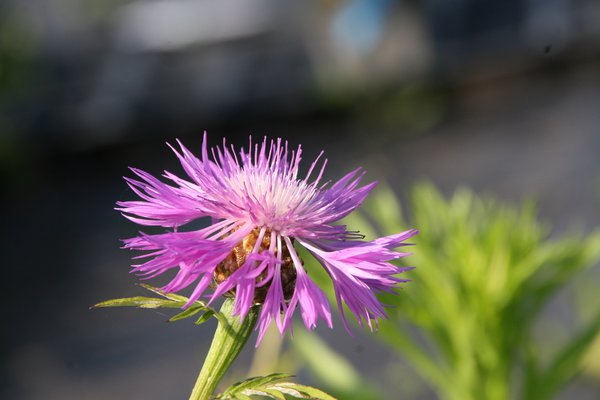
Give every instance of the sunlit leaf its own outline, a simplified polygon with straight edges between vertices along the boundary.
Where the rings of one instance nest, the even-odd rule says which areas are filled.
[[[290,382],[283,382],[283,380],[290,378],[289,374],[276,373],[270,375],[251,378],[234,384],[227,389],[215,398],[219,400],[252,399],[266,398],[278,400],[295,399],[336,400],[335,398],[324,392],[318,389],[311,387]]]
[[[134,307],[154,309],[159,308],[180,308],[182,304],[168,300],[158,298],[154,298],[139,296],[134,297],[114,299],[101,302],[93,306],[93,308],[114,307]]]
[[[272,386],[281,392],[291,396],[294,398],[305,399],[330,400],[335,400],[335,398],[321,390],[313,387],[290,382],[282,382]]]

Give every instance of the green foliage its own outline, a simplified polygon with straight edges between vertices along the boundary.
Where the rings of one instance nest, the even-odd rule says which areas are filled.
[[[157,288],[142,283],[140,286],[163,297],[162,298],[138,296],[127,298],[113,299],[98,303],[91,308],[124,307],[134,307],[150,309],[165,308],[173,308],[182,309],[184,305],[189,301],[187,297],[171,293],[166,293]],[[172,322],[188,318],[196,315],[202,313],[194,324],[199,325],[207,321],[213,316],[223,323],[224,316],[201,301],[195,301],[186,309],[170,318],[167,322]]]
[[[422,231],[415,240],[416,247],[410,263],[419,267],[411,273],[412,281],[400,296],[384,296],[387,303],[396,306],[395,318],[381,324],[381,338],[412,359],[421,374],[433,384],[444,398],[467,399],[506,399],[515,391],[510,384],[517,371],[525,372],[521,397],[532,399],[550,398],[572,377],[585,350],[600,327],[595,319],[559,351],[547,367],[543,366],[532,328],[536,318],[552,297],[580,271],[596,262],[600,253],[600,235],[596,234],[586,237],[576,235],[559,240],[550,240],[548,229],[537,221],[534,204],[528,202],[519,209],[508,207],[489,199],[482,199],[465,189],[457,191],[448,202],[431,185],[421,185],[414,190],[411,200],[412,219],[411,224]],[[396,231],[404,225],[400,220],[378,215],[386,208],[399,209],[399,204],[390,204],[373,208],[375,219],[384,231]],[[419,330],[418,340],[409,334],[411,325]],[[384,202],[391,203],[389,194]]]
[[[402,286],[398,294],[382,294],[381,299],[389,308],[390,319],[380,323],[380,332],[375,336],[403,356],[436,391],[440,398],[455,400],[520,398],[535,400],[552,398],[577,373],[583,356],[600,330],[600,309],[587,321],[578,321],[579,331],[568,335],[569,339],[558,349],[542,348],[533,328],[550,301],[578,274],[598,261],[600,253],[600,232],[588,235],[574,234],[560,239],[551,237],[549,228],[537,221],[535,205],[529,201],[517,208],[501,204],[492,199],[480,198],[467,189],[459,189],[448,201],[430,184],[422,184],[415,188],[410,199],[411,222],[404,221],[396,196],[389,190],[381,189],[373,195],[365,206],[365,215],[354,214],[345,221],[354,229],[358,228],[369,237],[378,234],[392,234],[413,226],[421,231],[414,239],[413,255],[402,260],[417,268],[402,277],[413,280]]]
[[[250,378],[234,384],[222,393],[216,397],[216,400],[230,400],[269,399],[281,400],[302,399],[327,400],[335,400],[335,398],[320,390],[312,387],[284,381],[292,376],[288,374],[276,373],[270,375]]]

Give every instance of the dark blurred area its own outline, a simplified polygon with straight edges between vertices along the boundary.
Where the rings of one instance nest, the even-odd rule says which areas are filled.
[[[121,179],[131,165],[159,175],[164,169],[181,172],[165,143],[179,138],[191,149],[198,149],[204,129],[213,145],[225,138],[236,144],[245,144],[249,134],[279,136],[304,146],[308,159],[324,149],[330,160],[330,179],[360,164],[369,171],[367,178],[389,182],[401,197],[416,179],[430,179],[447,192],[462,184],[513,202],[532,197],[539,200],[541,215],[560,231],[575,223],[589,230],[599,225],[600,185],[600,2],[592,0],[357,0],[353,1],[197,0],[5,0],[0,3],[0,156],[4,322],[0,335],[0,397],[8,399],[173,399],[187,396],[209,344],[212,326],[195,327],[192,323],[161,324],[167,317],[148,310],[89,310],[88,306],[105,299],[143,294],[128,271],[130,253],[120,249],[119,239],[134,235],[138,228],[114,211],[114,202],[135,197]],[[334,331],[320,330],[367,375],[382,375],[373,364],[387,353],[368,339],[368,335],[350,339],[339,325]],[[564,397],[593,398],[597,384],[582,380]],[[432,398],[422,387],[406,398]],[[252,349],[242,355],[249,360]]]

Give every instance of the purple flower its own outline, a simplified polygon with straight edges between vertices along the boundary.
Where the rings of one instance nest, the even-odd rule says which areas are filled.
[[[235,293],[234,313],[243,318],[254,303],[263,303],[257,327],[259,331],[258,345],[273,318],[282,334],[291,327],[290,321],[298,304],[305,327],[313,330],[320,316],[331,328],[332,324],[329,303],[324,293],[308,275],[293,243],[301,244],[321,263],[331,278],[344,324],[348,330],[342,307],[344,302],[362,326],[364,319],[372,330],[372,321],[387,315],[374,293],[392,290],[398,282],[404,282],[395,275],[408,270],[392,265],[391,261],[410,254],[393,250],[405,245],[404,241],[418,232],[411,230],[365,243],[356,232],[348,231],[344,225],[332,225],[358,207],[377,183],[359,186],[359,182],[364,173],[357,169],[347,174],[335,183],[320,183],[327,160],[319,162],[323,152],[313,161],[305,178],[297,176],[302,152],[300,145],[294,152],[280,139],[253,144],[251,138],[248,150],[237,151],[225,143],[208,151],[205,133],[200,159],[195,156],[178,141],[180,150],[173,149],[190,179],[182,179],[168,172],[163,175],[169,181],[169,185],[145,172],[132,168],[139,179],[125,178],[131,188],[142,200],[119,202],[119,209],[125,217],[139,224],[172,228],[167,233],[152,235],[143,234],[125,241],[125,248],[147,252],[135,258],[144,260],[141,264],[133,265],[133,271],[147,278],[154,277],[170,270],[176,270],[174,278],[162,289],[167,292],[178,292],[192,285],[189,305],[211,288],[210,302],[222,295]],[[212,224],[202,230],[180,231],[179,227],[202,217],[211,217]]]

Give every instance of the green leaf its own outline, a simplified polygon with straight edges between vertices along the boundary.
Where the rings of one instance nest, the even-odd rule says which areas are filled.
[[[252,400],[252,397],[242,393],[238,393],[231,399],[240,400]]]
[[[172,293],[166,293],[160,289],[157,288],[146,284],[140,284],[138,285],[150,291],[168,299],[173,301],[184,302],[184,305],[189,300],[187,297],[180,295]],[[205,303],[200,301],[196,301],[202,305],[205,305]]]
[[[165,293],[160,289],[144,284],[139,285],[148,290],[161,296],[162,298],[149,297],[139,296],[127,298],[114,299],[101,302],[91,307],[92,308],[119,307],[134,307],[151,309],[164,308],[176,308],[181,309],[188,303],[189,299],[184,296],[170,293]],[[195,323],[199,325],[205,322],[212,316],[216,317],[221,323],[228,323],[221,313],[208,306],[203,301],[195,301],[187,308],[169,319],[168,321],[172,322],[191,317],[201,312],[204,312]]]
[[[306,397],[296,397],[302,399],[302,398],[322,400],[336,400],[334,397],[317,388],[290,382],[282,382],[275,385],[281,392],[287,394],[292,395],[292,393],[285,390],[294,390],[300,393]]]
[[[274,390],[266,388],[261,388],[260,390],[252,389],[247,389],[243,391],[243,394],[250,396],[261,396],[277,400],[286,400],[286,398],[284,394],[276,390]]]
[[[205,308],[193,305],[181,312],[175,315],[168,320],[168,322],[174,322],[183,319],[191,317],[195,315],[205,309]]]
[[[201,315],[195,323],[197,325],[203,324],[216,314],[216,311],[212,309],[208,309]]]
[[[215,398],[221,400],[248,399],[264,397],[277,400],[296,399],[335,400],[332,396],[318,389],[309,386],[288,382],[280,382],[293,376],[281,373],[276,373],[265,376],[250,378],[232,385],[221,394]]]
[[[292,377],[293,375],[282,373],[274,373],[269,375],[249,378],[243,381],[238,382],[230,386],[223,394],[232,394],[236,393],[241,392],[246,389],[256,388],[279,381]]]
[[[136,297],[113,299],[101,302],[91,307],[93,308],[116,307],[135,307],[152,309],[161,308],[180,308],[183,304],[169,300],[139,296]]]
[[[466,188],[459,189],[447,198],[431,184],[419,184],[412,191],[406,221],[396,197],[391,190],[375,190],[364,204],[363,214],[353,214],[346,219],[350,230],[358,229],[370,236],[375,233],[394,234],[413,226],[421,233],[410,240],[417,245],[409,249],[414,254],[398,262],[417,267],[401,276],[412,281],[402,285],[397,294],[388,293],[379,295],[381,302],[389,305],[390,320],[381,321],[379,334],[374,336],[399,354],[437,391],[438,397],[454,399],[505,399],[531,382],[532,386],[552,388],[552,394],[565,385],[577,370],[593,329],[592,324],[572,342],[565,346],[545,373],[536,356],[549,353],[544,341],[534,335],[541,313],[562,289],[569,290],[575,276],[598,262],[600,251],[600,234],[571,233],[560,237],[552,235],[548,225],[539,221],[534,203],[528,200],[519,205],[501,203],[490,197],[483,197]],[[327,388],[344,399],[351,398],[356,391],[337,391],[353,380],[337,376],[348,375],[343,368],[329,368],[329,362],[320,362],[328,354],[307,344],[301,354],[316,377],[329,384]],[[356,387],[362,387],[366,381],[357,375]],[[310,257],[306,257],[308,268],[312,267]],[[332,289],[326,294],[332,299]]]
[[[554,358],[545,372],[538,378],[538,382],[534,382],[537,388],[530,388],[529,393],[536,393],[534,397],[529,397],[532,399],[552,398],[566,383],[572,379],[579,370],[582,358],[597,336],[600,332],[600,310],[595,317],[567,344],[563,348]],[[543,381],[543,385],[539,384]]]

